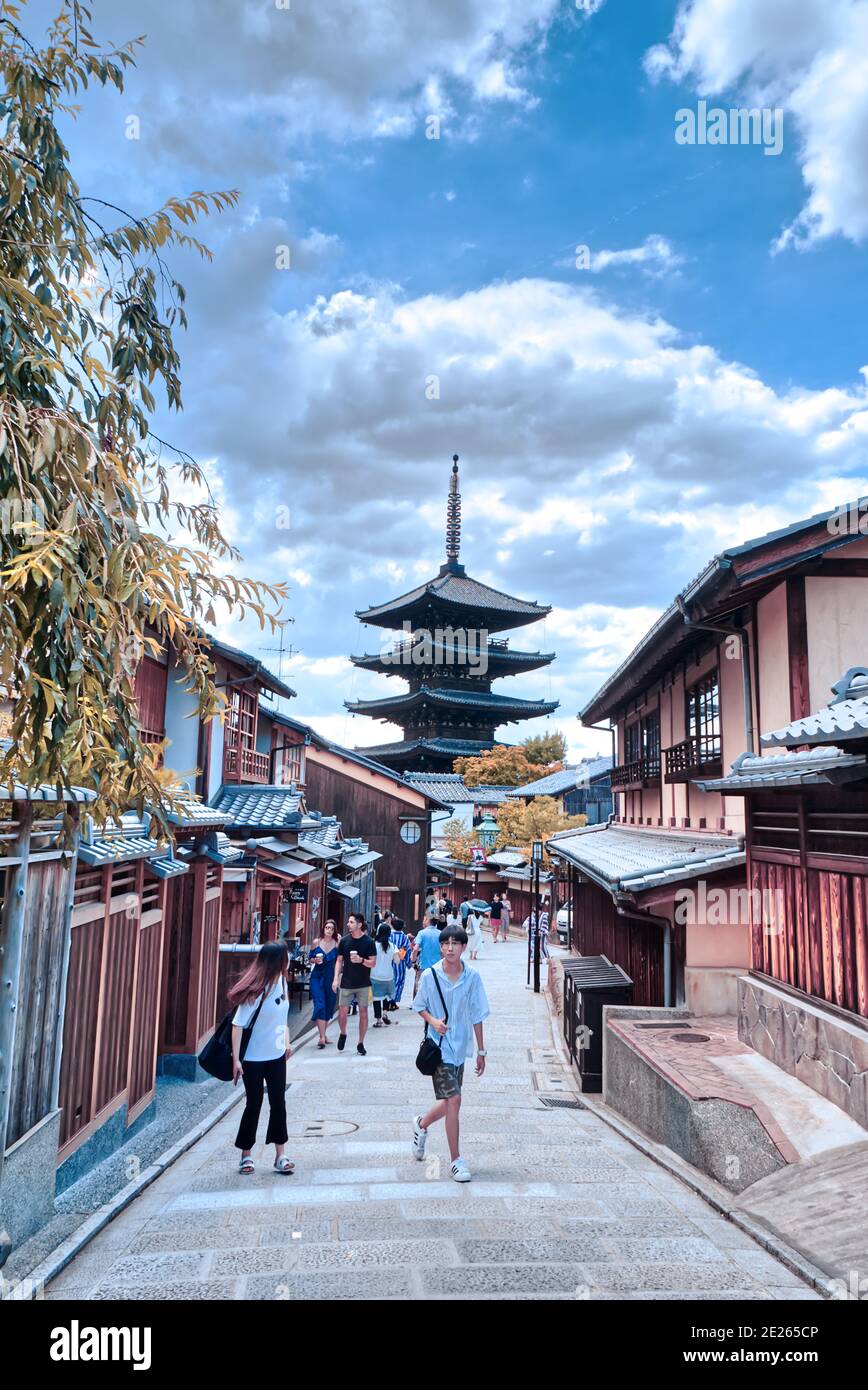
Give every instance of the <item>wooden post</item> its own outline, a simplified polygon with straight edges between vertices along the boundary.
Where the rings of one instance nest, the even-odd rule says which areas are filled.
[[[68,972],[71,943],[72,923],[80,830],[80,816],[78,803],[72,803],[68,809],[73,822],[72,847],[63,924],[63,943],[61,973],[58,995],[58,1013],[55,1040],[55,1048],[51,1092],[51,1110],[57,1109],[59,1104],[60,1083]]]
[[[7,868],[5,896],[0,921],[0,1203],[2,1203],[3,1172],[12,1089],[12,1070],[20,986],[20,978],[32,817],[32,804],[28,801],[18,804],[17,833],[11,848],[11,856],[18,860],[17,864]],[[11,1238],[0,1220],[0,1268],[5,1263],[11,1250]]]

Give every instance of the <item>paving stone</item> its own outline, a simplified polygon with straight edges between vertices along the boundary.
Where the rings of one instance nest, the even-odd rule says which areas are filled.
[[[260,1239],[260,1246],[277,1246],[294,1247],[298,1241],[313,1242],[321,1242],[331,1238],[334,1223],[329,1220],[311,1220],[306,1213],[302,1213],[300,1219],[290,1225],[278,1225],[262,1228]]]
[[[558,1211],[557,1223],[561,1233],[579,1236],[585,1234],[596,1236],[609,1240],[618,1239],[633,1240],[662,1237],[687,1238],[698,1236],[696,1228],[682,1218],[668,1218],[621,1220],[609,1217],[602,1218],[561,1216]]]
[[[477,1240],[456,1242],[460,1258],[470,1264],[513,1264],[525,1262],[567,1263],[588,1260],[604,1260],[609,1258],[609,1251],[601,1240],[589,1236],[582,1239],[567,1240],[561,1239]]]
[[[752,1250],[734,1248],[727,1251],[728,1258],[759,1281],[784,1286],[805,1287],[804,1281],[790,1270],[767,1251],[755,1246]]]
[[[767,1292],[776,1300],[785,1301],[827,1301],[815,1289],[803,1284],[800,1288],[788,1285],[777,1286],[772,1284],[768,1286]]]
[[[202,1250],[184,1252],[153,1252],[134,1255],[125,1254],[115,1261],[104,1277],[106,1282],[131,1285],[159,1280],[197,1279],[203,1276],[203,1263],[206,1257]]]
[[[239,1225],[235,1227],[222,1225],[209,1228],[201,1226],[183,1228],[179,1227],[170,1232],[144,1232],[127,1247],[125,1253],[131,1255],[146,1253],[214,1250],[225,1248],[236,1248],[240,1246],[255,1246],[259,1244],[261,1232],[259,1226]]]
[[[214,1255],[209,1274],[215,1278],[225,1278],[237,1275],[259,1274],[286,1270],[297,1265],[298,1255],[302,1242],[291,1240],[279,1246],[238,1249],[231,1251],[220,1251]]]
[[[626,1261],[649,1261],[682,1262],[693,1260],[705,1262],[714,1261],[725,1261],[728,1257],[727,1253],[719,1249],[709,1240],[703,1236],[687,1237],[666,1237],[616,1238],[610,1239],[609,1244],[614,1254]]]
[[[237,1280],[227,1281],[193,1281],[186,1283],[154,1283],[147,1285],[132,1285],[108,1284],[99,1286],[90,1296],[96,1300],[139,1301],[195,1301],[236,1300],[239,1296]]]
[[[246,1281],[244,1297],[248,1300],[264,1301],[273,1300],[282,1301],[332,1299],[348,1300],[397,1299],[404,1301],[412,1299],[416,1291],[411,1275],[406,1270],[357,1272],[341,1269],[339,1287],[334,1273],[306,1272],[302,1274],[293,1271],[282,1274],[251,1276]]]
[[[343,1241],[390,1241],[399,1237],[403,1240],[436,1239],[454,1240],[459,1235],[482,1235],[484,1223],[464,1219],[457,1230],[455,1220],[444,1218],[403,1219],[395,1216],[394,1210],[390,1217],[343,1220],[338,1223],[338,1240]],[[528,1234],[527,1227],[521,1226],[521,1233]],[[551,1224],[542,1222],[543,1227]]]
[[[340,1241],[314,1245],[303,1245],[298,1252],[298,1271],[332,1267],[339,1269],[356,1266],[380,1267],[410,1265],[416,1267],[428,1264],[450,1265],[456,1263],[455,1247],[445,1240],[414,1240],[397,1239],[390,1241],[350,1242]]]
[[[422,1271],[422,1279],[426,1292],[465,1295],[484,1292],[497,1293],[559,1291],[573,1290],[587,1281],[580,1265],[539,1265],[461,1266],[453,1269],[427,1270]]]
[[[584,1266],[590,1285],[635,1292],[645,1290],[680,1290],[688,1297],[692,1297],[694,1291],[711,1290],[722,1292],[726,1290],[745,1289],[751,1290],[758,1287],[756,1281],[747,1272],[732,1264],[719,1262],[627,1264],[607,1264],[586,1262]]]

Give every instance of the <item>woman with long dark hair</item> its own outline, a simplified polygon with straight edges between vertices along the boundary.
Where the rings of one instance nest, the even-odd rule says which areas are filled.
[[[232,1022],[233,1084],[243,1079],[246,1101],[235,1144],[241,1151],[239,1173],[250,1174],[255,1170],[251,1152],[254,1146],[265,1087],[268,1095],[269,1119],[265,1142],[275,1144],[275,1171],[282,1175],[290,1175],[296,1166],[284,1155],[287,1133],[285,1097],[286,1083],[286,1061],[290,1056],[288,1020],[289,1006],[287,977],[289,953],[283,942],[264,944],[251,965],[229,992],[229,1003],[237,1006]],[[243,1059],[241,1053],[243,1031],[253,1025]]]
[[[376,940],[376,960],[371,972],[371,984],[376,1028],[393,1023],[386,1011],[387,1004],[394,996],[395,986],[393,965],[397,954],[396,948],[390,941],[390,923],[384,920],[377,929]]]
[[[322,934],[310,948],[308,959],[311,969],[309,989],[314,1008],[313,1017],[319,1032],[318,1049],[322,1049],[332,1041],[327,1037],[327,1026],[334,1013],[337,1000],[333,987],[334,970],[340,937],[334,919],[328,919],[325,923]]]

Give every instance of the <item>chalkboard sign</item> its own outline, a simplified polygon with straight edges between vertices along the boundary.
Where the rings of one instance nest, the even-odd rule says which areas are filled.
[[[296,883],[291,886],[289,890],[289,901],[292,903],[306,903],[308,899],[308,887],[307,883]]]

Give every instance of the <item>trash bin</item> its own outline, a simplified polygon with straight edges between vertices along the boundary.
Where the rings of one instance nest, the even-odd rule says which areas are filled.
[[[582,1092],[597,1093],[602,1091],[603,1030],[602,1010],[605,1005],[628,1004],[632,1002],[633,983],[622,968],[601,955],[575,958],[564,963],[564,1035],[571,1058],[578,1070]]]

